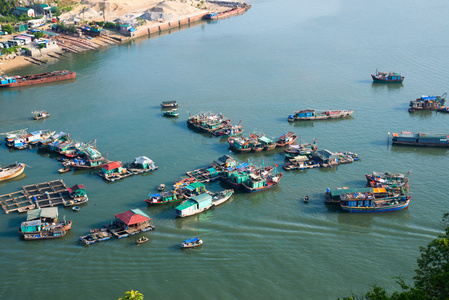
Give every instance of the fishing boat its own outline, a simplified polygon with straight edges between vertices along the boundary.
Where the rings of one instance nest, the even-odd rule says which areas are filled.
[[[410,205],[411,196],[403,195],[398,196],[375,199],[374,195],[370,192],[366,192],[364,193],[352,193],[344,194],[340,195],[340,206],[343,211],[354,213],[361,213],[384,212],[388,212],[401,210],[406,208]]]
[[[181,201],[184,197],[183,193],[179,189],[177,190],[167,191],[162,193],[150,194],[149,193],[149,198],[144,200],[145,201],[149,207],[150,206],[160,205],[173,203]]]
[[[258,135],[254,133],[251,133],[249,137],[255,141],[252,144],[252,151],[256,152],[263,151],[270,151],[275,149],[276,148],[276,144],[274,140],[269,138],[264,135]]]
[[[225,202],[233,195],[234,191],[232,188],[227,190],[221,191],[214,194],[205,193],[192,197],[179,205],[175,209],[175,213],[177,217],[185,217],[197,214],[212,208],[221,204]]]
[[[251,174],[250,174],[248,179],[242,184],[242,187],[248,192],[258,192],[266,190],[271,188],[277,185],[281,179],[283,175],[283,173],[269,174],[265,175],[261,174],[260,175],[253,173]]]
[[[287,159],[292,158],[299,156],[308,156],[312,155],[312,153],[318,149],[316,145],[316,141],[315,143],[296,145],[291,145],[286,149],[284,149],[284,152]]]
[[[392,72],[387,73],[383,72],[378,72],[376,69],[376,74],[371,74],[371,76],[373,80],[374,83],[402,83],[404,79],[404,78],[405,77],[398,73]]]
[[[160,104],[162,108],[171,108],[178,107],[178,103],[175,101],[165,101]]]
[[[401,134],[395,133],[392,134],[393,137],[392,140],[393,145],[405,145],[416,146],[437,147],[449,147],[449,134],[439,134],[421,133],[403,132],[399,133]]]
[[[23,173],[25,166],[25,165],[26,164],[17,162],[9,165],[5,167],[0,167],[0,181],[11,179],[20,175]]]
[[[64,236],[68,230],[70,230],[72,225],[72,221],[58,221],[58,209],[55,207],[49,207],[47,208],[43,208],[31,210],[27,212],[27,221],[21,223],[19,231],[20,235],[26,240],[49,239],[59,238]]]
[[[328,119],[332,119],[343,118],[348,117],[354,113],[354,110],[323,110],[310,109],[295,111],[293,115],[289,115],[288,122],[299,121],[322,120]]]
[[[370,174],[365,174],[365,176],[367,180],[367,184],[372,187],[398,186],[400,186],[408,182],[408,176],[410,173],[409,171],[406,175],[400,173],[382,172],[384,173],[374,171]]]
[[[216,131],[211,132],[214,136],[223,137],[234,137],[242,134],[243,132],[243,126],[239,124],[237,125],[229,125],[223,128]]]
[[[252,151],[252,140],[248,138],[240,137],[232,137],[232,136],[228,138],[228,142],[232,150],[239,153],[247,153]]]
[[[294,133],[292,132],[288,132],[276,138],[275,143],[276,147],[284,147],[288,146],[292,144],[296,141],[297,137],[298,136]]]
[[[191,126],[200,131],[211,133],[226,127],[231,123],[231,119],[225,117],[221,114],[216,114],[209,112],[207,113],[201,113],[197,115],[189,117],[187,121],[188,125]]]
[[[49,113],[46,111],[34,111],[32,112],[33,116],[34,121],[35,120],[39,120],[44,119],[50,117],[50,113]]]
[[[444,95],[438,96],[430,96],[424,95],[417,99],[410,102],[408,111],[413,112],[417,110],[437,110],[443,106],[446,100],[447,93],[442,94]]]
[[[142,237],[136,240],[136,244],[141,244],[146,242],[150,240],[146,237]]]
[[[189,239],[186,240],[181,243],[181,248],[190,248],[197,247],[203,244],[203,241],[200,239],[196,237],[195,238]]]
[[[168,110],[163,112],[163,115],[169,117],[178,117],[179,115],[178,110],[176,109],[171,109],[173,110]]]
[[[22,86],[39,84],[52,82],[73,79],[76,77],[76,73],[71,71],[64,70],[60,71],[56,71],[44,73],[30,75],[20,76],[12,76],[14,77],[2,76],[0,78],[0,88],[18,87]]]

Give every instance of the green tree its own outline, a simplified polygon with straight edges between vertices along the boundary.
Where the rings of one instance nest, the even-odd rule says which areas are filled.
[[[420,288],[428,295],[429,299],[449,299],[449,226],[447,226],[445,230],[445,234],[441,235],[436,239],[432,241],[425,248],[420,246],[421,257],[417,260],[419,269],[415,270],[416,274],[414,278],[416,286]],[[449,215],[445,214],[442,221],[447,221]]]
[[[126,291],[124,297],[118,299],[121,300],[142,300],[144,299],[144,295],[137,291],[130,290],[132,291]]]
[[[10,34],[14,32],[13,27],[9,24],[5,24],[7,25],[2,25],[2,30],[8,32]]]
[[[44,35],[43,31],[39,31],[39,32],[34,33],[34,37],[37,39],[39,39],[43,37]]]

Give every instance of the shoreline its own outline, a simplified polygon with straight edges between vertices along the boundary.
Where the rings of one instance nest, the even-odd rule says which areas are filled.
[[[164,33],[170,33],[171,30],[181,30],[181,29],[201,21],[207,21],[203,18],[211,11],[202,11],[197,13],[164,22],[155,22],[151,24],[138,27],[135,32],[129,32],[128,36],[117,31],[103,30],[103,33],[96,37],[88,37],[84,35],[71,35],[59,33],[54,38],[58,46],[58,50],[47,52],[34,57],[17,54],[4,55],[0,56],[0,76],[9,73],[18,71],[22,68],[34,65],[38,66],[42,66],[55,63],[60,59],[68,56],[73,53],[80,53],[92,50],[98,50],[106,47],[123,43],[142,37],[148,36],[149,38],[159,36]],[[244,2],[242,8],[224,18],[241,15],[252,7]],[[52,31],[48,27],[46,31]]]

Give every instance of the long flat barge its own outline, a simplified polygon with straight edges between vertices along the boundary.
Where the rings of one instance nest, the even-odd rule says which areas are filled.
[[[22,76],[11,76],[13,77],[4,76],[0,77],[0,88],[5,88],[16,87],[54,82],[59,81],[73,79],[76,77],[76,72],[65,70],[59,70],[61,71],[56,71],[44,73],[35,74]]]

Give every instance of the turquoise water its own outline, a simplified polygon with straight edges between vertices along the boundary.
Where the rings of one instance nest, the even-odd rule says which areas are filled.
[[[85,184],[90,200],[78,213],[61,207],[59,213],[74,222],[72,230],[62,240],[23,242],[16,231],[26,216],[13,213],[0,215],[1,297],[15,299],[117,299],[127,290],[140,290],[147,298],[220,299],[327,299],[364,293],[375,283],[390,290],[397,289],[392,278],[401,274],[410,283],[420,249],[442,231],[441,217],[449,208],[446,197],[447,150],[394,147],[387,144],[388,132],[413,131],[448,133],[449,115],[433,112],[407,113],[408,102],[424,94],[447,93],[449,72],[447,1],[384,1],[361,3],[357,1],[323,1],[316,3],[289,0],[279,1],[251,1],[252,9],[240,16],[195,26],[151,39],[143,38],[125,44],[71,56],[47,66],[47,70],[69,69],[77,72],[77,81],[0,91],[0,132],[24,128],[66,130],[74,138],[85,141],[96,139],[98,149],[110,159],[128,162],[143,154],[154,160],[160,170],[109,184],[90,172],[56,173],[60,166],[54,156],[36,150],[14,151],[0,145],[0,162],[3,166],[18,160],[27,163],[26,176],[0,185],[0,195],[17,191],[24,185],[62,178],[67,185]],[[175,219],[173,207],[147,207],[143,199],[161,183],[170,184],[189,170],[202,167],[229,152],[227,141],[200,134],[187,128],[186,118],[201,111],[221,112],[237,123],[242,119],[246,134],[256,129],[272,137],[293,130],[306,143],[317,137],[319,148],[359,153],[363,160],[334,168],[285,172],[279,186],[267,192],[252,194],[237,192],[230,202],[205,213],[185,219]],[[410,172],[411,205],[407,210],[391,213],[362,215],[345,213],[324,205],[323,193],[326,188],[365,186],[364,174],[374,171]],[[109,241],[85,248],[77,238],[109,222],[115,215],[131,208],[141,208],[152,217],[157,230],[145,234],[151,241],[136,247],[133,238]],[[286,117],[294,111],[308,107],[320,109],[355,109],[352,119],[288,124]],[[271,153],[232,155],[240,160],[281,166],[285,160],[281,150]],[[374,85],[370,76],[376,70],[401,72],[405,77],[403,85]],[[178,119],[162,118],[159,102],[175,100],[180,103]],[[184,239],[199,236],[205,243],[200,249],[180,250],[179,245]],[[32,121],[30,111],[47,109],[52,117],[42,121]],[[18,71],[23,74],[42,72],[45,68],[34,66]],[[207,186],[212,191],[226,188],[217,181]],[[311,203],[303,204],[301,198],[310,194]]]

